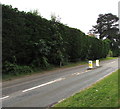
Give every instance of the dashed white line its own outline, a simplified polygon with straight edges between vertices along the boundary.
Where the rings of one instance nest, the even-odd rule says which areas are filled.
[[[80,75],[81,73],[78,72],[76,75]]]
[[[85,72],[78,72],[71,74],[71,76],[78,75],[80,75],[86,72],[88,72],[88,70],[83,71]]]
[[[87,70],[84,72],[88,72],[88,70]]]
[[[31,88],[24,90],[21,92],[25,92],[38,88],[45,86],[49,84],[51,84],[62,80],[66,78],[58,78],[58,79],[45,83]]]
[[[112,61],[114,62],[107,63],[110,64],[115,63],[117,61]]]
[[[70,75],[72,76],[77,74],[78,73],[74,73],[72,74]]]
[[[1,98],[0,99],[1,100],[8,98],[10,96],[6,96]]]
[[[112,61],[114,62],[110,62],[113,63],[117,61]]]

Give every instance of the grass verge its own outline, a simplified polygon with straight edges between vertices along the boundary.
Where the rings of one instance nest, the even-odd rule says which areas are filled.
[[[73,96],[70,97],[63,101],[58,104],[57,104],[53,107],[116,107],[120,106],[120,100],[118,96],[118,72],[120,72],[120,68],[119,70],[113,73],[107,77],[93,85],[91,87],[81,91],[81,92],[78,93]]]
[[[12,74],[7,74],[2,76],[2,80],[5,81],[6,81],[19,78],[22,77],[29,76],[33,74],[42,73],[46,73],[46,71],[53,71],[59,69],[60,69],[60,67],[56,66],[51,66],[53,65],[49,66],[49,68],[45,69],[33,69],[34,72],[29,72],[31,73],[27,72],[29,73],[21,73],[16,75]],[[80,65],[88,64],[88,61],[81,61],[79,62],[72,62],[68,63],[65,65],[61,67],[62,68],[67,68],[74,67]],[[101,61],[115,59],[117,58],[115,57],[106,57],[108,58],[103,58],[99,60]]]

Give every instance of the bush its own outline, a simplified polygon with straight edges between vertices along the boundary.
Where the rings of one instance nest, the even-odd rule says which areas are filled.
[[[113,57],[117,57],[120,56],[120,49],[114,49],[113,51],[112,49],[113,55]]]
[[[30,12],[21,12],[17,9],[16,8],[12,8],[12,6],[8,6],[2,5],[3,17],[3,29],[2,33],[3,37],[2,40],[3,49],[2,54],[3,72],[6,74],[11,73],[16,74],[32,72],[31,68],[28,66],[31,66],[35,68],[38,67],[41,69],[46,69],[51,65],[63,65],[67,63],[68,62],[74,62],[82,60],[91,59],[93,60],[106,57],[109,51],[109,45],[108,41],[103,41],[96,38],[85,35],[86,34],[76,28],[72,28],[61,23],[53,20],[48,20],[40,16]],[[115,50],[114,55],[118,55],[117,49],[113,49]]]
[[[113,56],[113,52],[110,50],[109,49],[108,57],[112,57]]]
[[[29,73],[33,72],[31,68],[28,66],[21,66],[16,64],[8,63],[10,62],[5,62],[3,65],[3,75],[9,73],[10,74],[17,75],[27,73]]]

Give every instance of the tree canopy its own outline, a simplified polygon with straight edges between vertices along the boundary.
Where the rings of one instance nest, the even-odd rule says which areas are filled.
[[[93,26],[92,30],[89,30],[95,34],[98,34],[100,39],[104,40],[105,39],[109,39],[110,41],[110,46],[112,47],[110,47],[113,52],[113,56],[117,56],[120,55],[120,49],[119,51],[120,47],[119,49],[120,44],[119,39],[120,41],[120,36],[119,32],[118,23],[119,18],[117,16],[110,13],[106,14],[99,14],[99,16],[97,20],[97,24]]]
[[[31,71],[30,68],[36,68],[45,69],[49,67],[51,65],[64,65],[69,62],[73,62],[83,60],[89,59],[93,60],[106,57],[109,51],[109,42],[100,40],[94,37],[90,37],[78,29],[67,26],[54,19],[48,20],[44,18],[43,18],[36,13],[28,12],[21,12],[16,8],[12,8],[12,6],[4,5],[2,5],[3,23],[3,36],[2,40],[3,48],[3,54],[2,52],[3,58],[2,57],[3,67],[3,74],[10,73],[16,73],[19,68],[19,72]],[[25,66],[22,70],[20,66]]]

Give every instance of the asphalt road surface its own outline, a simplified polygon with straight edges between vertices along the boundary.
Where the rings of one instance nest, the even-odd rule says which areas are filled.
[[[106,76],[110,74],[118,69],[118,59],[114,59],[112,60],[104,61],[100,62],[101,67],[98,68],[94,67],[95,68],[91,70],[87,70],[88,66],[89,65],[83,65],[70,68],[66,68],[48,72],[43,74],[38,74],[31,76],[6,82],[3,82],[2,94],[2,98],[0,98],[2,101],[2,107],[47,107],[51,106],[59,101],[72,95],[100,80]]]

